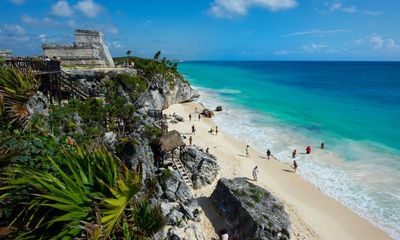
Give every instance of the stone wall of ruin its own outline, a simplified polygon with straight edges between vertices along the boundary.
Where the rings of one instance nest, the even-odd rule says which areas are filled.
[[[44,55],[50,58],[56,57],[60,59],[63,66],[83,66],[106,67],[114,67],[114,63],[112,58],[107,47],[103,42],[103,35],[97,31],[87,30],[76,30],[75,35],[76,43],[67,45],[65,44],[43,44],[42,46],[44,53]]]

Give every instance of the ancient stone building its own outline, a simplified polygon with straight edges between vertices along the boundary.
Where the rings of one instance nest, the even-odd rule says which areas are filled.
[[[60,59],[63,66],[82,66],[105,67],[114,67],[114,63],[107,46],[104,43],[103,38],[103,34],[97,31],[91,30],[81,30],[77,29],[75,32],[75,42],[72,44],[43,44],[42,46],[44,53],[44,55],[50,58],[56,57]]]
[[[0,57],[7,59],[11,57],[12,55],[12,51],[10,50],[1,50],[0,48]]]

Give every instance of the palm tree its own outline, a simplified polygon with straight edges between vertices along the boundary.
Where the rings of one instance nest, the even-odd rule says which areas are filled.
[[[160,55],[161,55],[161,51],[157,51],[154,56],[154,60],[159,61]]]

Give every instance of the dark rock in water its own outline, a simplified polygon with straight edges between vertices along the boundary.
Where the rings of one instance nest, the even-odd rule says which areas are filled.
[[[216,178],[220,169],[216,159],[214,156],[203,152],[200,148],[196,147],[188,147],[186,151],[183,154],[182,162],[187,170],[190,179],[192,180],[194,189],[198,189],[208,185],[212,183]]]
[[[45,95],[41,92],[39,91],[34,95],[30,96],[25,106],[26,107],[29,114],[30,115],[41,114],[47,116],[48,114],[48,107],[49,105],[48,100]]]
[[[206,108],[204,108],[201,114],[206,117],[210,118],[214,115],[212,111]]]
[[[262,188],[250,183],[244,178],[237,178],[230,180],[222,178],[218,183],[216,188],[211,196],[212,203],[216,209],[231,227],[230,232],[236,232],[241,240],[283,240],[290,239],[290,221],[282,203],[278,200],[270,193]]]
[[[215,110],[216,111],[222,111],[223,110],[222,106],[217,106]]]

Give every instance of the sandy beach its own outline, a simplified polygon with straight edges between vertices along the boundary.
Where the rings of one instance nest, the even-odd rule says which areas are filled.
[[[198,121],[198,116],[194,113],[196,108],[200,111],[203,107],[199,103],[191,102],[192,103],[176,104],[163,111],[167,114],[177,114],[184,117],[185,121],[174,124],[169,124],[169,130],[177,130],[186,137],[186,144],[191,131],[191,126],[195,124],[196,132],[193,136],[193,144],[205,149],[208,147],[211,154],[215,155],[221,168],[218,178],[225,177],[225,178],[244,177],[252,178],[252,170],[256,165],[260,169],[258,181],[254,183],[270,191],[284,203],[286,212],[290,215],[292,225],[292,239],[311,239],[344,240],[348,239],[377,240],[391,239],[387,234],[350,210],[337,201],[324,194],[317,188],[292,172],[292,167],[273,158],[267,159],[266,154],[256,150],[250,146],[250,158],[245,158],[245,150],[247,143],[235,138],[220,130],[217,136],[208,132],[210,128],[215,127],[213,120],[208,118],[202,118]],[[211,194],[217,182],[216,180],[212,185],[194,192],[207,217],[202,225],[208,229],[210,238],[215,236],[212,230],[218,231],[223,225],[219,217],[207,203],[207,199]],[[192,121],[187,117],[192,112]]]

